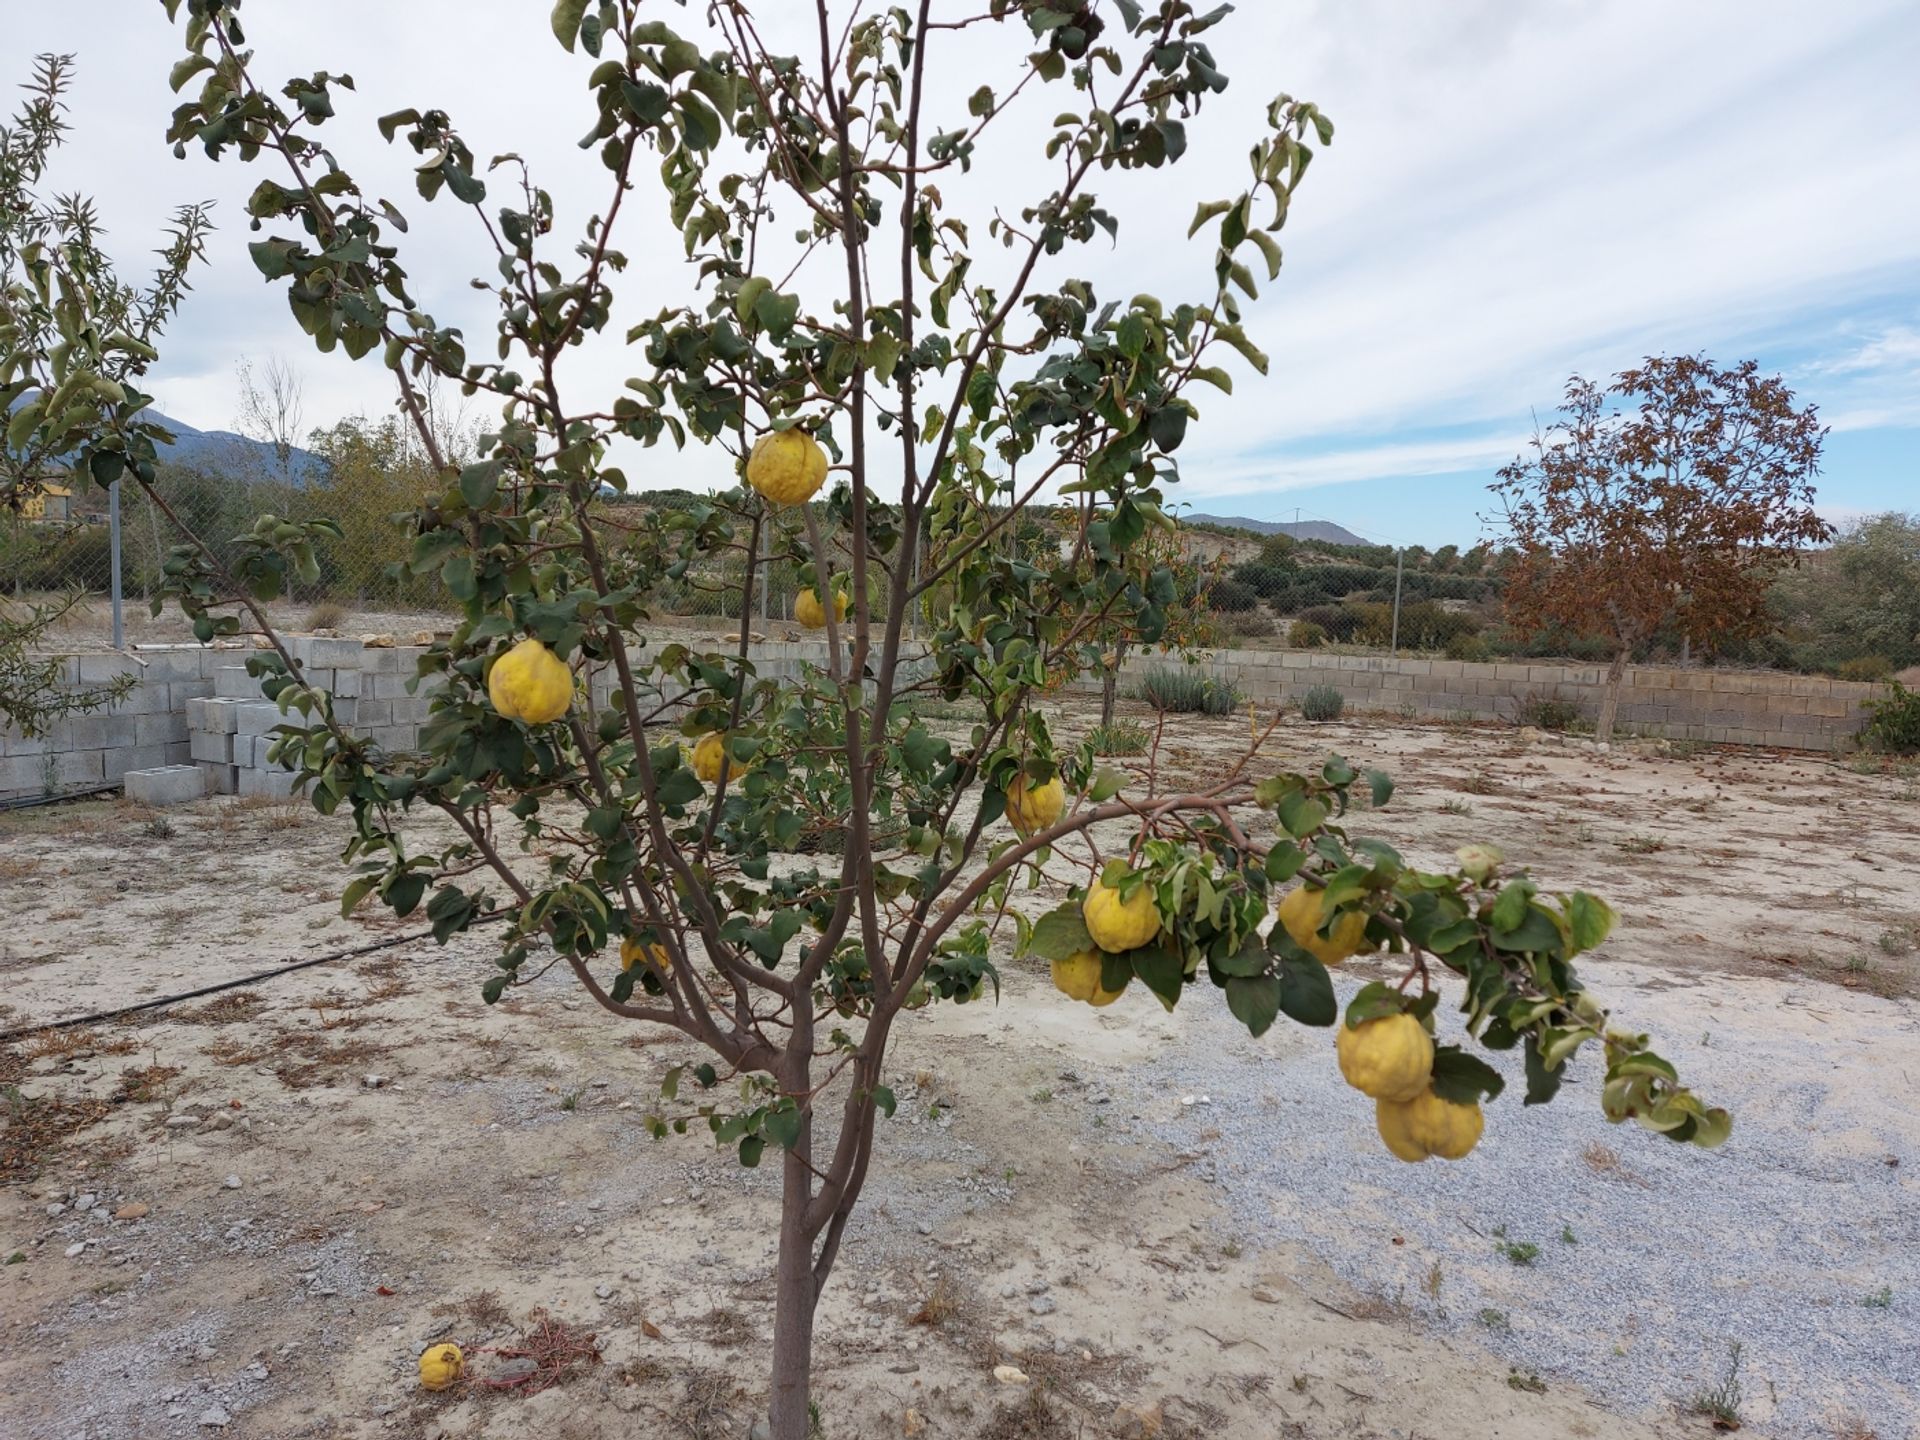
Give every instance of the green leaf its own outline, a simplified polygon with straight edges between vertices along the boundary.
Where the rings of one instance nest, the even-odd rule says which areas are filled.
[[[765,1148],[765,1141],[760,1135],[746,1135],[739,1140],[738,1151],[739,1164],[747,1168],[756,1168],[759,1164]]]
[[[1566,897],[1565,912],[1573,935],[1573,947],[1576,952],[1588,951],[1603,943],[1612,930],[1617,917],[1605,901],[1585,892],[1577,891]]]
[[[1259,945],[1257,938],[1252,938],[1238,951],[1228,956],[1210,959],[1209,964],[1218,975],[1225,977],[1251,978],[1266,973],[1271,962],[1270,953]]]
[[[340,911],[343,918],[350,917],[352,912],[377,883],[380,878],[376,875],[362,877],[349,883],[343,892]]]
[[[1515,928],[1503,932],[1496,929],[1491,938],[1495,949],[1511,953],[1552,952],[1562,946],[1563,936],[1551,917],[1537,905],[1530,905],[1521,923]]]
[[[1149,419],[1148,430],[1153,443],[1164,452],[1170,453],[1178,449],[1184,438],[1188,421],[1187,411],[1175,403],[1154,411]]]
[[[900,746],[904,766],[909,773],[921,777],[930,776],[937,765],[943,765],[950,752],[949,743],[939,739],[916,720],[901,737]]]
[[[1338,1003],[1327,968],[1313,956],[1282,952],[1279,956],[1279,1008],[1298,1024],[1323,1028],[1333,1025],[1338,1017]]]
[[[1491,1100],[1503,1090],[1505,1083],[1499,1073],[1483,1061],[1455,1046],[1436,1046],[1431,1085],[1434,1093],[1443,1099],[1460,1104],[1473,1103],[1483,1098]]]
[[[1111,799],[1119,792],[1126,782],[1126,776],[1111,766],[1103,766],[1094,775],[1088,794],[1089,801],[1099,804]]]
[[[417,109],[408,108],[379,117],[377,126],[384,140],[391,143],[398,128],[402,125],[417,124],[420,119],[420,115]]]
[[[1385,807],[1394,792],[1394,781],[1384,772],[1377,769],[1370,769],[1364,772],[1370,787],[1372,804],[1376,808]]]
[[[764,1129],[769,1138],[786,1150],[791,1150],[800,1142],[803,1126],[803,1112],[789,1101],[785,1106],[768,1110],[764,1120]]]
[[[1289,842],[1280,842],[1275,844],[1269,852],[1265,864],[1265,872],[1269,881],[1278,884],[1291,879],[1301,868],[1309,857],[1307,851]]]
[[[1126,953],[1134,973],[1161,1001],[1164,1007],[1171,1011],[1180,994],[1184,978],[1184,967],[1180,956],[1154,943]]]
[[[1528,882],[1520,881],[1509,885],[1502,890],[1490,912],[1489,923],[1492,929],[1497,932],[1512,931],[1519,927],[1525,919],[1535,890]]]
[[[1529,1033],[1525,1039],[1524,1052],[1527,1087],[1524,1104],[1529,1106],[1551,1102],[1564,1079],[1564,1066],[1548,1067],[1545,1063],[1535,1036]]]
[[[1662,1078],[1673,1083],[1678,1083],[1678,1075],[1671,1063],[1651,1052],[1644,1051],[1624,1057],[1610,1066],[1608,1072],[1608,1079],[1640,1075],[1648,1075]]]
[[[188,56],[175,63],[169,73],[168,82],[171,91],[176,94],[197,74],[214,68],[214,62],[204,55],[196,53]]]
[[[1034,923],[1029,948],[1030,952],[1050,961],[1061,960],[1093,948],[1093,942],[1085,924],[1081,906],[1069,901],[1043,915]]]
[[[1196,234],[1208,221],[1233,209],[1238,202],[1231,200],[1214,200],[1200,203],[1189,227],[1188,238]]]
[[[1355,1028],[1366,1021],[1402,1012],[1408,1008],[1402,993],[1384,982],[1374,981],[1363,986],[1347,1004],[1344,1022],[1348,1028]]]
[[[562,46],[570,53],[574,50],[577,37],[588,7],[589,0],[558,0],[551,12],[550,21],[553,33]]]
[[[502,460],[492,459],[464,467],[460,473],[459,486],[463,498],[471,510],[484,509],[491,503],[497,492],[499,478],[504,467]]]
[[[1254,977],[1230,977],[1226,985],[1226,999],[1230,1012],[1245,1025],[1251,1035],[1257,1038],[1266,1032],[1280,1013],[1282,1002],[1282,982],[1274,976],[1261,975]]]
[[[1296,838],[1303,838],[1319,828],[1328,818],[1328,808],[1320,801],[1307,798],[1303,792],[1296,789],[1288,792],[1280,799],[1277,810],[1279,820],[1288,833]]]
[[[870,338],[865,347],[865,359],[871,373],[883,380],[891,379],[902,351],[899,339],[890,332],[884,331]]]
[[[882,1085],[874,1087],[872,1095],[875,1108],[888,1118],[894,1118],[897,1106],[897,1099],[890,1087]]]

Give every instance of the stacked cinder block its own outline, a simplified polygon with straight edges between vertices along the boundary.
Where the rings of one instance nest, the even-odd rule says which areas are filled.
[[[420,725],[428,716],[430,692],[439,682],[436,676],[409,690],[425,647],[367,645],[362,640],[322,636],[297,636],[286,643],[306,683],[332,693],[336,718],[354,733],[393,753],[416,748]],[[192,759],[206,774],[208,793],[287,796],[293,792],[294,774],[267,759],[278,725],[306,723],[296,711],[284,715],[276,702],[265,699],[258,680],[247,673],[243,656],[215,672],[213,696],[189,705],[185,718]]]
[[[130,771],[188,762],[189,739],[185,714],[187,700],[210,693],[209,651],[197,645],[146,648],[135,654],[93,653],[64,657],[66,686],[93,689],[130,675],[135,682],[124,698],[110,708],[56,722],[44,736],[29,738],[9,722],[0,722],[0,797],[56,792],[119,781]]]

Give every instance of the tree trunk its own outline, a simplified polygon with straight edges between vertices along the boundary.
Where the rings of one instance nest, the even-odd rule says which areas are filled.
[[[801,1143],[784,1156],[782,1208],[778,1253],[769,1421],[771,1440],[806,1440],[809,1432],[810,1369],[814,1319],[817,1297],[813,1274],[813,1238],[804,1227],[811,1190],[811,1175],[806,1163],[811,1118],[805,1115]]]
[[[1623,646],[1615,655],[1610,663],[1596,726],[1595,738],[1597,743],[1609,743],[1613,732],[1624,673],[1630,654],[1629,648]]]
[[[1117,698],[1117,686],[1119,671],[1125,655],[1125,643],[1117,644],[1113,652],[1113,662],[1103,680],[1101,723],[1102,728],[1109,728],[1114,724]]]

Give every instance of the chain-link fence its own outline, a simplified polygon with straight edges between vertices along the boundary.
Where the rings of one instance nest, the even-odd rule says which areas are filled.
[[[1203,597],[1223,642],[1259,648],[1331,649],[1364,653],[1412,653],[1488,659],[1486,635],[1499,622],[1499,582],[1486,551],[1448,547],[1437,553],[1405,548],[1298,541],[1285,534],[1262,537],[1217,527],[1194,527],[1187,544],[1206,564],[1211,578]]]
[[[179,525],[137,487],[123,482],[112,491],[55,483],[19,513],[0,512],[0,598],[23,601],[79,592],[82,598],[63,618],[57,640],[83,647],[188,637],[186,622],[171,605],[154,619],[148,605],[161,588],[166,561],[186,526],[228,564],[238,559],[236,541],[264,513],[295,520],[329,517],[344,533],[315,546],[320,574],[267,607],[276,623],[295,630],[390,631],[447,630],[456,619],[437,575],[413,576],[405,567],[413,546],[405,518],[437,488],[428,474],[390,472],[337,484],[329,474],[299,484],[163,466],[158,489]],[[723,551],[654,586],[648,606],[657,617],[701,629],[739,621],[747,556]],[[762,625],[791,621],[803,582],[802,561],[812,556],[804,541],[764,526],[749,619]],[[671,493],[596,504],[594,514],[604,549],[614,554],[631,541],[644,512],[705,500]],[[835,568],[835,589],[845,594],[850,559],[844,539],[822,512],[816,516]]]
[[[1565,633],[1516,631],[1503,615],[1502,587],[1509,558],[1493,547],[1345,545],[1203,524],[1182,528],[1182,600],[1196,622],[1182,633],[1202,645],[1430,656],[1479,661],[1515,658],[1607,660],[1605,641]],[[169,509],[224,556],[261,513],[336,520],[344,537],[319,547],[320,575],[272,607],[276,622],[292,628],[398,632],[448,628],[453,619],[436,576],[410,576],[403,566],[411,544],[403,519],[438,485],[420,464],[360,463],[347,459],[297,481],[168,467],[160,484]],[[1768,599],[1768,623],[1758,635],[1735,644],[1704,645],[1677,627],[1655,637],[1636,659],[1774,667],[1871,681],[1920,664],[1920,518],[1895,514],[1862,521],[1776,581]],[[88,598],[63,620],[64,639],[79,644],[187,637],[177,611],[153,620],[146,610],[177,537],[172,524],[136,487],[122,484],[116,527],[112,497],[95,487],[54,485],[22,511],[0,514],[0,596],[23,599],[79,590]],[[649,606],[658,619],[716,631],[738,623],[746,554],[722,552],[654,588]],[[808,546],[800,536],[764,527],[749,620],[764,627],[792,621]],[[596,507],[611,548],[628,539],[641,512],[703,503],[706,497],[653,491]],[[997,542],[1044,564],[1070,540],[1066,518],[1038,514],[1004,530]],[[847,549],[821,506],[815,511],[844,590]],[[885,560],[928,574],[926,551]],[[115,624],[115,570],[125,620]],[[908,624],[925,621],[914,606]]]
[[[1186,542],[1214,577],[1204,596],[1220,643],[1242,646],[1410,654],[1474,661],[1509,659],[1610,660],[1608,641],[1562,631],[1515,629],[1504,615],[1503,590],[1512,556],[1494,547],[1344,545],[1202,525],[1190,527]],[[1676,622],[1656,634],[1633,657],[1642,661],[1783,669],[1873,681],[1920,666],[1920,517],[1891,513],[1864,519],[1772,580],[1758,631],[1736,641],[1701,639]]]

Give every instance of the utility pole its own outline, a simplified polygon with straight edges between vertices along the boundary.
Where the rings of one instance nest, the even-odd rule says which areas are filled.
[[[112,645],[117,651],[124,648],[124,634],[122,600],[122,542],[120,492],[120,483],[117,478],[109,486],[110,568],[111,581]]]
[[[1403,574],[1404,570],[1404,547],[1397,549],[1396,578],[1392,616],[1390,653],[1397,656],[1398,631],[1400,616]]]

